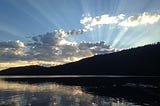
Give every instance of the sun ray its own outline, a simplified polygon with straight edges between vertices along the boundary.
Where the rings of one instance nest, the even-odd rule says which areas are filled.
[[[0,26],[0,30],[1,30],[15,36],[22,38],[24,37],[24,33],[20,32],[19,30],[15,29],[16,28],[10,25],[8,25],[6,24],[1,22]]]
[[[140,44],[140,43],[136,43],[142,40],[143,39],[147,39],[149,37],[154,36],[150,34],[152,32],[153,34],[153,30],[157,30],[158,26],[152,25],[154,26],[150,25],[152,26],[145,26],[147,27],[142,26],[138,28],[136,28],[133,32],[133,28],[131,32],[130,30],[130,33],[127,33],[126,36],[127,36],[124,42],[123,40],[123,43],[119,43],[121,44],[117,47],[122,48],[128,48],[135,47],[135,45]],[[141,42],[141,46],[142,45],[146,44],[147,43],[142,44]],[[149,43],[149,40],[146,41]],[[145,42],[145,41],[146,40],[142,41]],[[159,33],[155,34],[156,35]]]
[[[110,45],[112,42],[112,40],[111,39],[113,35],[113,33],[115,30],[116,26],[110,25],[109,24],[108,35],[106,38],[106,39]]]
[[[118,47],[116,46],[120,44],[119,43],[123,40],[122,39],[125,35],[128,30],[128,28],[122,28],[119,32],[118,34],[114,39],[113,43],[111,45],[114,47]]]
[[[45,7],[43,7],[44,6],[44,3],[43,6],[40,4],[39,3],[32,0],[32,1],[31,0],[27,2],[42,15],[43,17],[46,18],[46,20],[48,20],[50,24],[51,23],[52,25],[55,25],[57,28],[60,28],[59,25],[55,20],[53,20],[54,17],[51,16],[50,14],[48,14],[48,12],[46,10],[43,9],[45,9],[48,8],[47,5],[46,8]],[[55,10],[54,13],[55,13],[55,15],[57,15],[57,12]],[[43,8],[42,7],[43,7]]]
[[[157,37],[160,31],[158,29],[159,26],[157,25],[158,26],[154,25],[156,26],[152,26],[148,28],[149,27],[145,28],[146,30],[147,31],[143,31],[140,35],[141,36],[139,36],[130,44],[134,46],[134,47],[147,44],[159,41],[158,39],[160,38],[160,37],[156,40],[155,37],[157,34]],[[141,44],[140,42],[141,40]]]
[[[48,26],[47,23],[43,22],[41,19],[34,15],[37,15],[32,13],[34,12],[31,11],[31,9],[33,7],[28,8],[24,8],[23,5],[20,4],[22,3],[18,2],[10,1],[10,3],[24,13],[33,19],[40,24],[42,25],[40,26],[47,27]],[[28,2],[26,2],[28,4],[25,4],[29,6]],[[24,1],[23,0],[23,2],[24,2]]]
[[[89,6],[90,6],[87,0],[83,1],[85,0],[80,0],[80,3],[83,10],[82,9],[83,12],[82,17],[91,17],[91,12],[90,14]],[[93,32],[94,31],[89,31],[86,33],[90,34],[89,37],[90,35],[90,40],[93,41],[94,41],[94,36],[95,36]]]

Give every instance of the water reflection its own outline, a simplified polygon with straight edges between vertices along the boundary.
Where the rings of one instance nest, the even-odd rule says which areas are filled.
[[[40,83],[32,84],[25,83],[19,82],[10,82],[2,80],[0,80],[0,106],[136,106],[136,104],[129,102],[123,98],[116,98],[104,96],[99,96],[91,93],[87,93],[84,88],[84,87],[79,86],[75,86],[61,85],[51,82]]]

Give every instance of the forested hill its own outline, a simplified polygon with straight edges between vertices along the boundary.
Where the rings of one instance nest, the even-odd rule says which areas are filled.
[[[92,57],[80,60],[80,61],[75,62],[62,65],[48,68],[39,66],[29,66],[23,67],[11,68],[1,71],[0,70],[0,75],[146,75],[150,76],[154,75],[159,76],[160,74],[160,43],[155,44],[149,45],[148,45],[141,47],[129,49],[114,53],[102,55],[99,55]]]

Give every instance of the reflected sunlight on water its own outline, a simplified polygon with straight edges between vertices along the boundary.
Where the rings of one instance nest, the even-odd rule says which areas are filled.
[[[123,98],[115,98],[103,96],[100,96],[88,93],[80,86],[75,86],[61,85],[50,82],[41,83],[33,84],[23,83],[13,82],[9,82],[2,80],[0,80],[0,106],[121,106],[136,105],[133,103],[128,102]]]

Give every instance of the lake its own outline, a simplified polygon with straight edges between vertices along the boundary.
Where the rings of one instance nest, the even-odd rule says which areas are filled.
[[[89,75],[87,76],[29,76],[31,77],[25,76],[1,76],[0,83],[0,106],[160,106],[160,77],[146,76],[148,77],[142,76],[138,76],[140,77],[134,76],[95,76]]]

